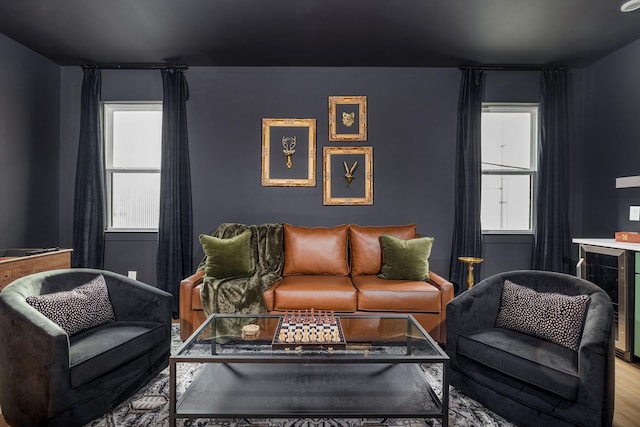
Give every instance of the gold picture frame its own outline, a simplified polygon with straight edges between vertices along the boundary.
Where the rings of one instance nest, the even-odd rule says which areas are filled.
[[[332,147],[324,146],[323,151],[323,205],[373,205],[373,147],[369,146],[363,147]]]
[[[367,96],[329,96],[329,141],[367,141]]]
[[[316,187],[316,119],[262,118],[262,169],[261,182],[262,186],[307,187]]]

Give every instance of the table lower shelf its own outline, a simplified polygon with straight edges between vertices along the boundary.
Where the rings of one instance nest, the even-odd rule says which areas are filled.
[[[446,403],[444,409],[440,398],[433,392],[420,366],[416,364],[365,363],[357,364],[324,363],[310,364],[246,363],[226,364],[220,363],[208,363],[176,404],[176,417],[248,418],[291,417],[375,417],[398,418],[446,418]]]

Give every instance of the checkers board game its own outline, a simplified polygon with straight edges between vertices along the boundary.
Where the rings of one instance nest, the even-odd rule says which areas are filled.
[[[272,349],[289,350],[303,350],[308,349],[319,350],[346,349],[346,344],[340,320],[333,312],[319,311],[310,310],[287,312],[280,318],[274,336],[272,344]]]

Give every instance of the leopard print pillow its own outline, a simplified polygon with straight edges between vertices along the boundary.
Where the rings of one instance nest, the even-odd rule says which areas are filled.
[[[518,285],[508,280],[504,281],[500,310],[495,323],[495,327],[510,329],[550,341],[561,345],[576,351],[579,347],[582,333],[584,318],[590,299],[589,295],[570,296],[556,293],[540,293],[526,287]]]
[[[90,328],[115,320],[115,315],[109,298],[108,289],[103,275],[99,275],[89,282],[71,290],[35,296],[26,297],[26,302],[32,306],[61,327],[69,336]]]

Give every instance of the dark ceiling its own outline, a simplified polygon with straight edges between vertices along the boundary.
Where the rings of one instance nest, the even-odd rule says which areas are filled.
[[[416,66],[423,67],[456,66],[463,64],[548,65],[584,66],[640,38],[640,12],[620,13],[620,0],[105,0],[0,0],[0,30],[8,37],[62,65],[157,63],[184,64],[196,66],[230,65],[315,66]]]

